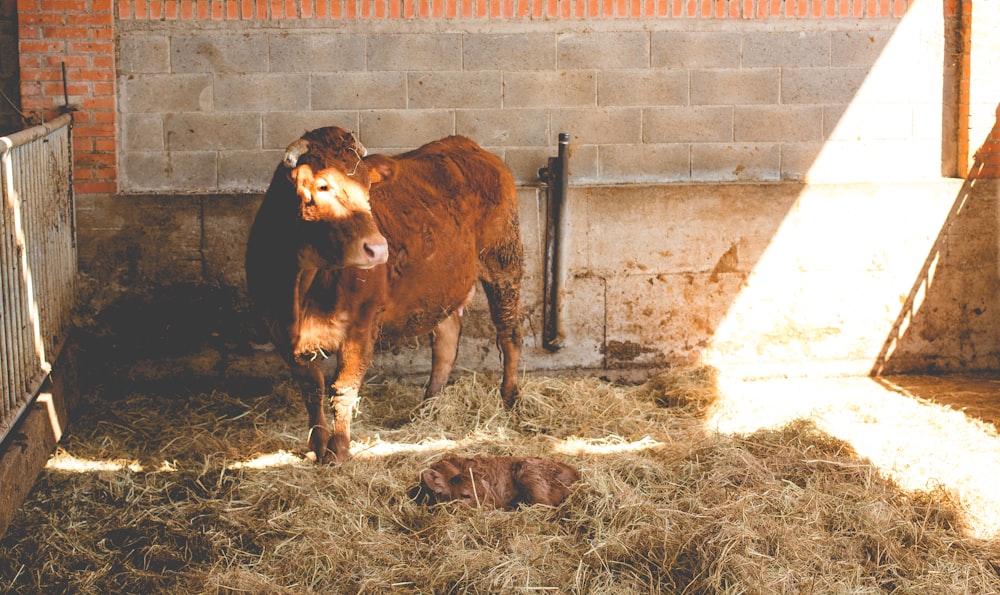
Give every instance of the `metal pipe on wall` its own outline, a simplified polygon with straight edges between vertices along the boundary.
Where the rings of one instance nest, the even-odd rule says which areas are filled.
[[[546,188],[546,212],[544,258],[543,321],[542,346],[548,351],[555,352],[562,348],[565,337],[562,308],[566,271],[565,244],[565,209],[569,175],[569,133],[560,133],[558,137],[558,157],[549,157],[548,166],[538,170],[538,176]]]

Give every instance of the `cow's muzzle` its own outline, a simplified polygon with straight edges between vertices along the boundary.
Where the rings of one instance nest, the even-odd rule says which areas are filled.
[[[357,241],[355,249],[351,251],[352,257],[345,265],[357,267],[363,269],[369,269],[387,262],[389,252],[388,247],[388,243],[385,237],[379,234],[366,237]]]

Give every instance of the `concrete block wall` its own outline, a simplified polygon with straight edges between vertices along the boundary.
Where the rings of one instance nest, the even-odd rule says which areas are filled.
[[[578,24],[461,22],[443,28],[433,22],[340,22],[336,31],[273,20],[249,29],[243,22],[200,23],[132,20],[119,22],[120,190],[127,192],[261,191],[284,146],[308,129],[333,123],[356,131],[372,151],[398,152],[448,134],[466,134],[505,158],[522,184],[533,184],[560,131],[573,134],[573,183],[788,181],[867,181],[938,178],[947,167],[948,128],[942,124],[943,41],[919,53],[890,51],[886,46],[902,23],[892,19],[839,21],[744,23],[725,27],[699,21],[690,23],[634,21]],[[911,30],[945,27],[940,13],[913,9]],[[858,96],[880,72],[892,73],[891,92]],[[907,158],[887,160],[884,155],[901,153]]]

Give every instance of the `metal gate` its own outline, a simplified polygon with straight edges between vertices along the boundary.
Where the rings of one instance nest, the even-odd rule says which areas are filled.
[[[43,124],[0,139],[0,290],[0,438],[1,442],[32,402],[51,370],[51,365],[69,331],[71,311],[74,305],[77,267],[74,209],[71,183],[70,138],[72,118],[67,114]]]

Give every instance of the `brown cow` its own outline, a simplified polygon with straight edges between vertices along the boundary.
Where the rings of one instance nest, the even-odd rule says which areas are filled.
[[[419,496],[426,495],[431,503],[458,500],[473,506],[480,506],[484,508],[514,508],[521,503],[557,506],[568,496],[572,485],[581,479],[578,471],[570,465],[550,459],[515,457],[478,457],[468,458],[450,457],[437,462],[421,473]]]
[[[431,334],[432,370],[425,397],[433,396],[446,384],[457,353],[462,308],[471,300],[477,278],[483,285],[503,362],[501,394],[506,407],[515,405],[521,340],[520,287],[523,253],[520,239],[514,178],[501,160],[466,138],[453,135],[398,156],[372,155],[346,129],[327,127],[310,131],[287,148],[284,160],[276,170],[250,232],[246,261],[249,294],[265,321],[273,341],[302,387],[310,428],[308,443],[318,462],[342,461],[349,456],[351,417],[378,337],[395,338]],[[334,417],[332,435],[324,414],[325,382],[321,363],[329,354],[338,356],[331,403]]]

